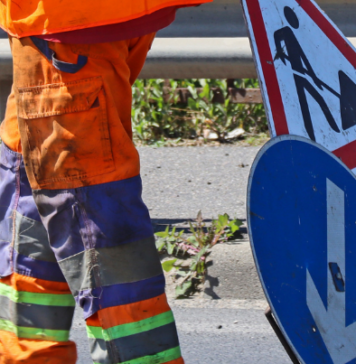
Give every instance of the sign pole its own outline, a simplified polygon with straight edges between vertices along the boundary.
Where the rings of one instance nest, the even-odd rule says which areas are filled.
[[[273,315],[271,308],[268,306],[265,312],[265,315],[268,321],[281,343],[291,360],[293,364],[300,364],[300,363],[289,344],[288,343],[278,325]]]

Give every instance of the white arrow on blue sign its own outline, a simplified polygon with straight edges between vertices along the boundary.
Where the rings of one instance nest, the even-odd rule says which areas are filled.
[[[312,364],[324,363],[345,364],[356,363],[356,179],[348,168],[334,155],[321,146],[307,139],[296,136],[286,135],[272,139],[263,147],[257,156],[251,170],[248,189],[248,221],[251,244],[258,272],[267,298],[274,314],[287,340],[301,363]]]
[[[331,357],[335,363],[347,363],[355,357],[356,322],[346,327],[346,305],[345,284],[344,280],[345,274],[345,213],[344,198],[345,200],[344,191],[327,178],[327,261],[329,266],[330,272],[327,279],[327,308],[324,305],[309,271],[307,269],[307,304]]]

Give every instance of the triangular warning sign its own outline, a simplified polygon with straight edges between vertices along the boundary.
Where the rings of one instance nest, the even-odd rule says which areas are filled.
[[[271,136],[290,134],[303,136],[315,141],[334,153],[356,174],[356,50],[313,0],[242,0],[243,7],[259,78],[266,111],[270,126]]]

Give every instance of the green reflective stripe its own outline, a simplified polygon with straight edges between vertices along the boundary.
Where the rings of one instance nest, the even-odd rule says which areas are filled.
[[[104,335],[109,338],[104,340],[112,340],[128,336],[133,335],[154,329],[174,322],[174,319],[172,311],[168,311],[158,315],[136,322],[126,324],[117,326],[104,330]]]
[[[75,300],[71,294],[57,294],[35,293],[23,291],[17,291],[11,287],[0,282],[0,295],[3,296],[8,297],[11,301],[19,303],[24,303],[41,305],[50,306],[66,306],[75,307]]]
[[[68,341],[69,337],[69,330],[55,330],[34,328],[24,327],[14,325],[11,321],[5,320],[0,319],[0,330],[10,332],[16,335],[17,337],[22,338],[32,339],[53,341],[62,342]]]
[[[69,330],[72,323],[72,318],[74,311],[74,307],[62,306],[46,306],[33,304],[14,302],[7,297],[0,295],[0,318],[4,320],[9,320],[15,325],[19,326],[36,328],[40,329],[63,330]]]
[[[180,347],[175,347],[177,348],[170,349],[157,354],[152,356],[148,356],[135,359],[123,362],[116,364],[163,364],[173,360],[180,359],[181,355]],[[98,362],[97,362],[93,362],[93,364],[102,364]]]
[[[180,346],[161,352],[155,355],[142,357],[135,359],[123,362],[120,364],[161,364],[166,363],[173,360],[179,359],[181,356]]]
[[[89,339],[101,339],[105,340],[104,338],[103,331],[101,327],[89,326],[86,327],[87,333],[87,335]]]
[[[172,311],[167,311],[167,312],[136,322],[115,326],[111,328],[103,330],[101,327],[87,326],[88,338],[103,339],[106,341],[114,340],[120,338],[133,335],[154,329],[174,322],[174,319]]]

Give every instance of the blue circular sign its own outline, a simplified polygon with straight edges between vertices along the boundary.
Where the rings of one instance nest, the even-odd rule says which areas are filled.
[[[356,179],[350,170],[336,157],[318,144],[301,137],[286,135],[271,140],[260,150],[251,169],[248,188],[248,200],[247,213],[251,245],[259,276],[268,301],[282,331],[301,363],[334,363],[343,364],[356,363]]]

